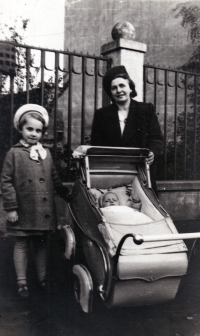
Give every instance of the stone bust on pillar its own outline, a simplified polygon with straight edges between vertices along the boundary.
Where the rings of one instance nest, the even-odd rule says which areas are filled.
[[[101,54],[108,57],[108,58],[112,58],[112,66],[124,65],[126,68],[131,78],[134,82],[136,86],[137,95],[134,99],[139,101],[143,101],[143,73],[144,55],[146,52],[147,47],[145,43],[138,42],[134,40],[136,35],[135,33],[135,29],[131,23],[127,22],[118,22],[113,28],[111,33],[113,41],[103,45],[101,48]]]

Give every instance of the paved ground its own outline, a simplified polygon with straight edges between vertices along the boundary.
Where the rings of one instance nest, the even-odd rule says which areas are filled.
[[[49,276],[53,291],[51,294],[43,294],[37,286],[36,277],[32,261],[29,265],[29,278],[31,294],[30,300],[26,302],[19,300],[16,295],[15,276],[12,259],[13,241],[12,239],[1,236],[0,243],[0,336],[58,336],[62,335],[77,336],[147,336],[200,336],[200,242],[195,249],[195,255],[193,256],[188,274],[184,280],[181,290],[174,301],[168,304],[148,307],[107,309],[99,302],[95,305],[93,314],[86,314],[82,312],[79,306],[75,301],[72,288],[73,287],[70,269],[70,263],[65,260],[62,256],[61,241],[55,238],[51,241],[50,258],[50,267]],[[200,231],[200,224],[198,221],[188,222],[176,223],[180,232],[195,231]],[[191,248],[191,241],[187,247]]]

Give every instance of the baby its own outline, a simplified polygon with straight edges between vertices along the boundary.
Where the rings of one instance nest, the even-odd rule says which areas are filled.
[[[110,206],[119,206],[120,204],[119,198],[118,197],[114,192],[108,191],[100,197],[99,202],[99,206],[102,208]],[[141,208],[141,202],[140,200],[136,201],[135,199],[132,199],[131,205],[130,207],[135,209],[136,210],[140,210]]]
[[[117,195],[115,193],[111,192],[106,192],[108,193],[103,194],[101,198],[100,199],[100,207],[116,206],[120,205],[119,199]]]
[[[99,205],[105,219],[105,223],[102,223],[98,225],[99,230],[102,234],[106,243],[112,257],[116,253],[116,249],[122,237],[128,233],[132,233],[135,234],[135,225],[150,223],[152,222],[152,219],[143,213],[140,212],[140,209],[134,208],[134,204],[140,204],[141,209],[141,200],[132,200],[133,205],[129,206],[125,206],[121,205],[118,196],[114,192],[108,191],[100,197],[99,201]],[[126,256],[134,248],[133,241],[129,238],[125,243],[123,247],[123,252]],[[111,206],[115,206],[114,208]]]

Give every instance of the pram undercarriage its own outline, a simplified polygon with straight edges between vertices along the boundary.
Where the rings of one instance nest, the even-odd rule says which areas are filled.
[[[68,259],[72,259],[74,264],[73,271],[75,278],[75,290],[76,298],[85,312],[90,312],[92,308],[93,295],[94,289],[108,308],[119,306],[133,306],[155,304],[175,299],[182,277],[186,274],[188,266],[187,249],[185,244],[178,234],[175,226],[170,217],[160,204],[152,190],[148,167],[145,160],[148,153],[148,149],[88,147],[83,146],[75,153],[77,169],[79,176],[73,187],[73,198],[70,207],[74,227],[64,226],[63,230],[65,234],[66,246],[65,254]],[[120,206],[101,209],[99,205],[99,197],[109,189],[116,193],[120,201]],[[80,245],[83,259],[78,256],[76,245]],[[139,211],[135,205],[135,200],[141,203]],[[153,235],[154,239],[144,241]],[[158,241],[155,237],[161,237]]]

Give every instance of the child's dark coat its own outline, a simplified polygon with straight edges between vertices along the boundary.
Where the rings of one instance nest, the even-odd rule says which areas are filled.
[[[30,148],[25,148],[19,143],[12,147],[6,156],[3,167],[1,183],[3,198],[4,209],[8,211],[17,210],[19,219],[18,222],[14,223],[7,222],[7,228],[18,230],[54,230],[56,225],[56,212],[54,198],[54,190],[58,189],[62,187],[62,183],[57,174],[54,167],[51,155],[47,148],[47,156],[45,160],[35,161],[30,158]]]

